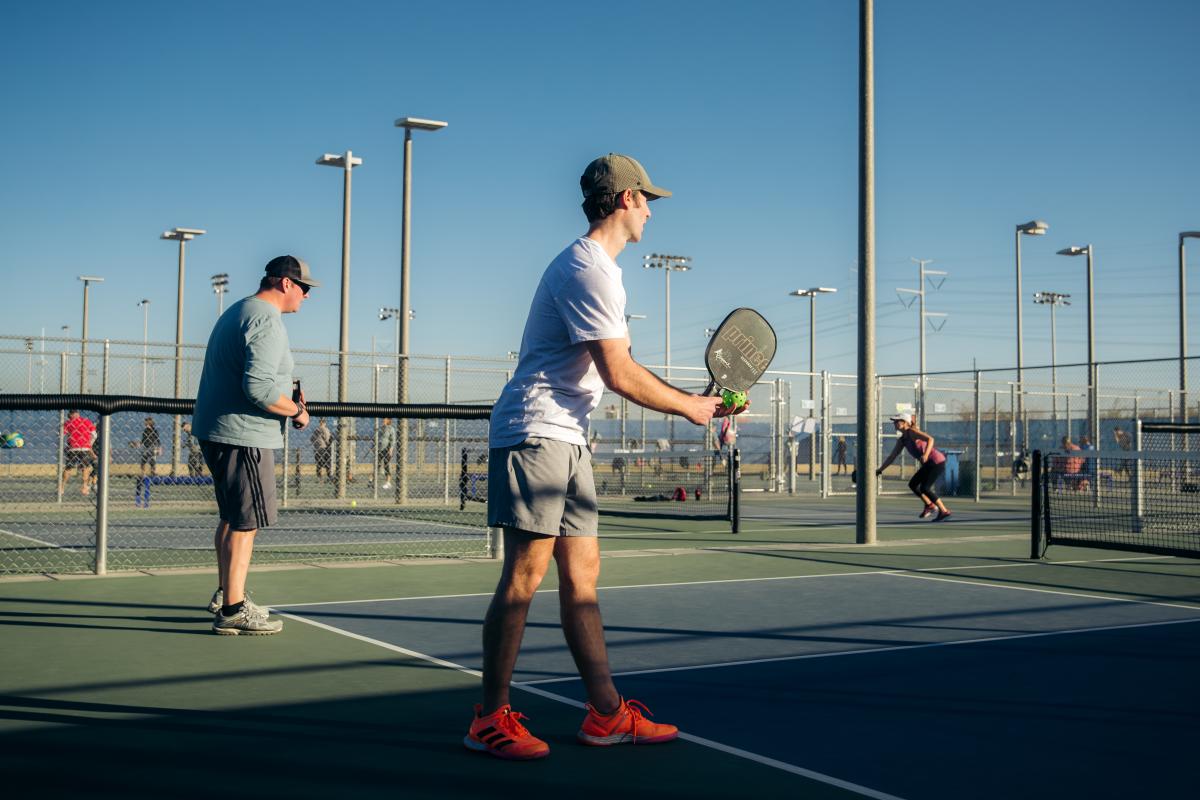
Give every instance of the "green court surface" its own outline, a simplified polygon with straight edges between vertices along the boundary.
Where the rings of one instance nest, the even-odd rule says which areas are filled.
[[[424,643],[356,633],[338,620],[356,602],[465,597],[484,604],[498,577],[499,561],[424,561],[252,569],[249,585],[258,603],[287,609],[284,631],[273,637],[215,637],[205,606],[215,585],[212,569],[98,577],[0,579],[0,761],[11,796],[234,797],[361,797],[474,798],[491,796],[588,797],[951,797],[953,791],[914,794],[898,791],[887,773],[833,772],[811,764],[803,747],[780,759],[743,745],[757,715],[787,715],[793,728],[806,726],[804,705],[741,709],[743,686],[710,684],[688,700],[701,710],[710,702],[717,731],[654,747],[587,748],[574,743],[581,712],[556,684],[517,686],[513,703],[553,751],[539,763],[507,763],[467,751],[460,745],[480,690],[469,654],[443,642],[457,658],[432,658]],[[951,589],[998,590],[1028,598],[1167,610],[1174,616],[1115,626],[1102,610],[1085,628],[1171,629],[1195,642],[1200,616],[1200,561],[1054,546],[1042,562],[1029,561],[1028,518],[1023,503],[955,504],[954,523],[919,523],[913,501],[881,499],[879,544],[854,545],[853,500],[810,501],[763,497],[746,502],[742,533],[733,536],[722,522],[604,518],[602,587],[662,587],[662,603],[699,630],[736,613],[727,600],[680,609],[670,586],[734,585],[755,591],[802,577],[903,576],[952,605],[963,602]],[[453,631],[464,643],[478,640],[478,618],[440,610],[433,618],[413,612],[401,621]],[[877,729],[863,730],[857,757],[867,763],[916,732],[892,729],[890,742]],[[978,755],[980,788],[995,769],[1018,770],[1001,751]],[[882,612],[894,602],[887,583],[854,598]],[[963,651],[957,642],[888,644],[883,650]],[[981,685],[972,691],[1003,704],[1011,687]],[[1178,713],[1194,724],[1198,714],[1194,692],[1179,700]],[[304,605],[337,603],[340,616],[305,616]],[[1009,629],[1000,638],[1034,641],[1055,632]],[[373,623],[386,627],[402,620],[382,604]],[[606,624],[628,630],[618,603]],[[634,695],[670,722],[649,692]],[[1044,796],[1107,796],[1074,793],[1069,783]],[[1145,796],[1165,796],[1148,773]],[[623,680],[620,652],[613,650],[619,689]],[[556,586],[552,567],[543,589]]]

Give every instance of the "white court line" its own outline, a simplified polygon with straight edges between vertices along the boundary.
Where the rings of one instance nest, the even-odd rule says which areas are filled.
[[[908,645],[887,646],[855,650],[776,657],[673,667],[638,670],[611,673],[613,678],[753,665],[841,657],[871,655],[885,653],[966,645],[1087,633],[1195,623],[1200,622],[1200,615],[1193,619],[1128,624],[1048,631]],[[523,685],[537,685],[575,681],[579,677],[562,677],[528,681]]]
[[[724,753],[806,778],[877,800],[903,800],[902,798],[795,765],[680,731],[679,738]],[[350,638],[456,671],[474,677],[481,678],[483,673],[462,665],[308,619],[302,616],[276,611],[281,616]],[[512,687],[579,709],[584,709],[584,703],[534,686],[524,682],[512,682]]]
[[[1194,605],[1171,603],[1159,601],[1141,600],[1125,597],[1089,594],[1085,593],[1033,587],[1005,585],[920,574],[906,574],[898,572],[892,574],[898,577],[984,587],[1008,591],[1019,591],[1117,602],[1133,603],[1144,605],[1156,606],[1200,612],[1200,608]]]
[[[79,546],[67,546],[42,540],[12,531],[5,529],[0,529],[0,533],[9,535],[45,546],[59,549],[70,550],[91,549],[91,548]]]
[[[597,587],[601,591],[625,589],[668,588],[701,585],[779,581],[854,576],[933,572],[951,570],[1039,567],[1082,564],[1173,559],[1175,556],[1133,556],[1101,559],[1083,559],[1067,561],[989,564],[985,565],[963,565],[909,569],[876,570],[791,576],[773,576],[749,578],[700,580],[683,582],[605,586]],[[491,597],[494,591],[483,592],[417,596],[406,596],[382,598],[293,603],[284,602],[273,604],[273,607],[309,607],[327,605],[345,605],[365,603],[449,599],[473,597]],[[536,593],[556,593],[558,589],[540,589]]]

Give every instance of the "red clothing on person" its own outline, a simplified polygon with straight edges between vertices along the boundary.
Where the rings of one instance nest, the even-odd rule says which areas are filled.
[[[920,461],[925,449],[927,443],[924,439],[920,439],[911,435],[906,432],[902,439],[908,452],[915,460]],[[935,447],[932,451],[927,462],[935,465],[944,463],[946,459],[944,454]]]
[[[90,449],[95,428],[95,424],[90,420],[81,416],[66,421],[63,426],[64,433],[66,437],[66,445],[68,449]]]

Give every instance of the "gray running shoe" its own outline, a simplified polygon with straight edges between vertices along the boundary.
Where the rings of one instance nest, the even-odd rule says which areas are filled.
[[[247,600],[242,610],[231,617],[227,617],[220,613],[215,614],[212,628],[214,633],[222,635],[270,635],[280,632],[283,626],[282,619],[269,619],[267,610],[254,605]]]
[[[207,608],[209,612],[215,614],[219,612],[223,604],[223,590],[219,587],[214,593]]]

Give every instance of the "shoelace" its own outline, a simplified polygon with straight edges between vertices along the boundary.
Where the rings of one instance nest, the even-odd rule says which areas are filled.
[[[527,730],[519,720],[530,718],[520,712],[510,710],[499,716],[496,723],[497,727],[509,734],[515,739],[521,738],[529,735]]]
[[[644,722],[646,717],[653,717],[653,715],[645,705],[638,700],[626,700],[626,706],[632,719],[632,734],[636,744],[639,723]]]

